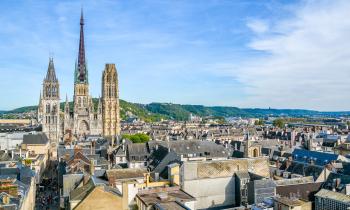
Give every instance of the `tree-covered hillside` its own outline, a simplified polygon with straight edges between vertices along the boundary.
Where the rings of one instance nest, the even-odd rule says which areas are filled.
[[[191,113],[198,116],[203,117],[254,117],[277,116],[302,117],[307,116],[319,116],[328,117],[349,116],[350,112],[320,112],[311,110],[293,109],[257,109],[247,108],[241,109],[236,107],[216,106],[208,107],[210,106],[194,105],[184,105],[168,103],[157,103],[143,104],[133,103],[122,100],[120,100],[120,110],[122,119],[126,119],[130,117],[136,117],[148,122],[160,121],[161,119],[187,120]],[[0,117],[12,114],[19,114],[37,110],[37,106],[27,106],[8,111],[4,111],[0,113]],[[96,111],[98,104],[98,99],[94,97],[93,102]],[[73,103],[69,101],[70,109],[73,110]],[[65,102],[61,102],[61,109],[63,110]]]

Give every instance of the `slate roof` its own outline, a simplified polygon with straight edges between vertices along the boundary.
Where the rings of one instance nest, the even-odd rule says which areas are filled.
[[[49,140],[45,133],[40,133],[36,134],[27,134],[23,136],[23,144],[42,144],[44,145],[48,143],[49,141]]]
[[[298,184],[292,185],[276,186],[276,194],[277,194],[283,197],[289,197],[296,196],[301,199],[309,201],[313,201],[315,200],[314,196],[320,189],[322,185],[322,182],[318,182],[320,183],[312,183]]]
[[[170,147],[170,150],[174,152],[179,155],[181,155],[196,154],[198,158],[199,157],[215,158],[222,157],[229,157],[230,153],[224,146],[216,144],[215,143],[211,141],[189,140],[177,140],[179,141],[159,142],[150,142],[148,143],[150,148],[154,147],[156,143],[157,144],[161,145],[167,148]]]
[[[95,186],[92,180],[90,179],[86,184],[78,188],[77,188],[70,192],[70,200],[83,200],[91,191]]]
[[[292,173],[293,174],[298,174],[304,176],[312,176],[314,179],[315,180],[319,177],[323,170],[323,166],[304,164],[306,163],[300,163],[293,161],[291,163],[287,168],[287,162],[290,160],[288,160],[284,162],[280,168],[282,170],[284,170]]]
[[[330,173],[326,180],[323,184],[323,187],[324,189],[333,190],[333,187],[335,191],[345,193],[345,186],[348,184],[350,184],[350,175],[346,175],[335,173],[331,172],[333,173]],[[336,180],[340,181],[339,182],[337,187],[337,185]]]
[[[136,157],[135,161],[136,160],[141,161],[139,160],[143,160],[147,159],[145,157],[149,158],[148,157],[150,154],[150,152],[147,144],[145,143],[134,143],[136,144],[131,144],[127,145],[127,159],[130,161],[132,161],[132,158],[130,157]]]
[[[329,162],[335,160],[339,159],[339,155],[322,152],[313,151],[298,149],[294,149],[293,153],[292,154],[295,161],[306,163],[309,163],[310,160],[313,160],[316,165],[323,166]]]
[[[153,152],[149,158],[150,163],[148,168],[153,172],[152,175],[154,175],[154,173],[158,173],[161,177],[166,178],[167,178],[168,174],[167,167],[169,164],[176,163],[180,163],[181,161],[181,159],[175,152],[171,151],[169,153],[168,149],[162,146],[159,146],[159,148]]]

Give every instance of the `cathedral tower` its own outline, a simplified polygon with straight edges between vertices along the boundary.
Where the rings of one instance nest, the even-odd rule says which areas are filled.
[[[38,120],[42,125],[42,131],[46,134],[49,139],[51,143],[58,143],[60,134],[60,119],[59,115],[60,109],[59,81],[58,80],[55,73],[54,63],[52,58],[49,59],[49,64],[46,76],[43,82],[43,93],[40,98],[38,109]]]
[[[119,98],[118,77],[117,72],[115,64],[106,64],[105,69],[103,72],[102,81],[102,103],[103,135],[108,136],[114,137],[120,134],[120,121],[119,102]]]
[[[72,126],[71,132],[78,137],[83,137],[87,135],[98,135],[102,134],[102,120],[94,109],[94,104],[92,98],[89,94],[88,71],[85,54],[84,31],[84,21],[83,12],[82,10],[80,21],[80,34],[79,45],[78,60],[75,66],[74,79],[74,95],[73,100],[74,104],[73,109],[73,119],[66,120],[64,125],[65,129]],[[68,110],[65,111],[67,112],[66,116],[68,116]]]

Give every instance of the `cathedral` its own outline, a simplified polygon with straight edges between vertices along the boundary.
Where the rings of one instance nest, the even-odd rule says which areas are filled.
[[[89,135],[96,135],[115,138],[120,132],[119,94],[118,81],[118,76],[116,68],[114,64],[106,64],[105,69],[102,74],[102,98],[97,99],[97,106],[95,106],[94,99],[89,94],[89,89],[88,70],[85,55],[84,32],[84,20],[82,11],[80,22],[80,34],[78,58],[75,65],[74,78],[74,88],[73,105],[71,108],[67,95],[63,111],[60,107],[60,95],[59,82],[56,76],[53,58],[49,58],[49,64],[46,76],[43,82],[43,87],[39,102],[37,113],[38,123],[42,124],[42,131],[47,135],[50,140],[51,144],[55,145],[62,140],[64,136],[72,136],[77,139],[81,139]]]

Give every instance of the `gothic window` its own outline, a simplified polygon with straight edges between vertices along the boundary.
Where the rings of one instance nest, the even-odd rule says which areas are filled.
[[[56,87],[54,87],[56,86],[52,87],[52,96],[55,97],[56,95]]]
[[[82,106],[82,101],[80,97],[78,100],[79,107],[80,106]]]
[[[115,89],[114,84],[111,88],[112,93],[112,97],[116,96],[115,95]]]
[[[50,104],[48,104],[50,103],[46,104],[46,113],[50,113]]]
[[[48,87],[46,87],[46,97],[49,97],[50,95],[50,88]]]
[[[57,111],[57,107],[56,104],[54,104],[53,109],[53,113],[57,114],[56,113]]]

